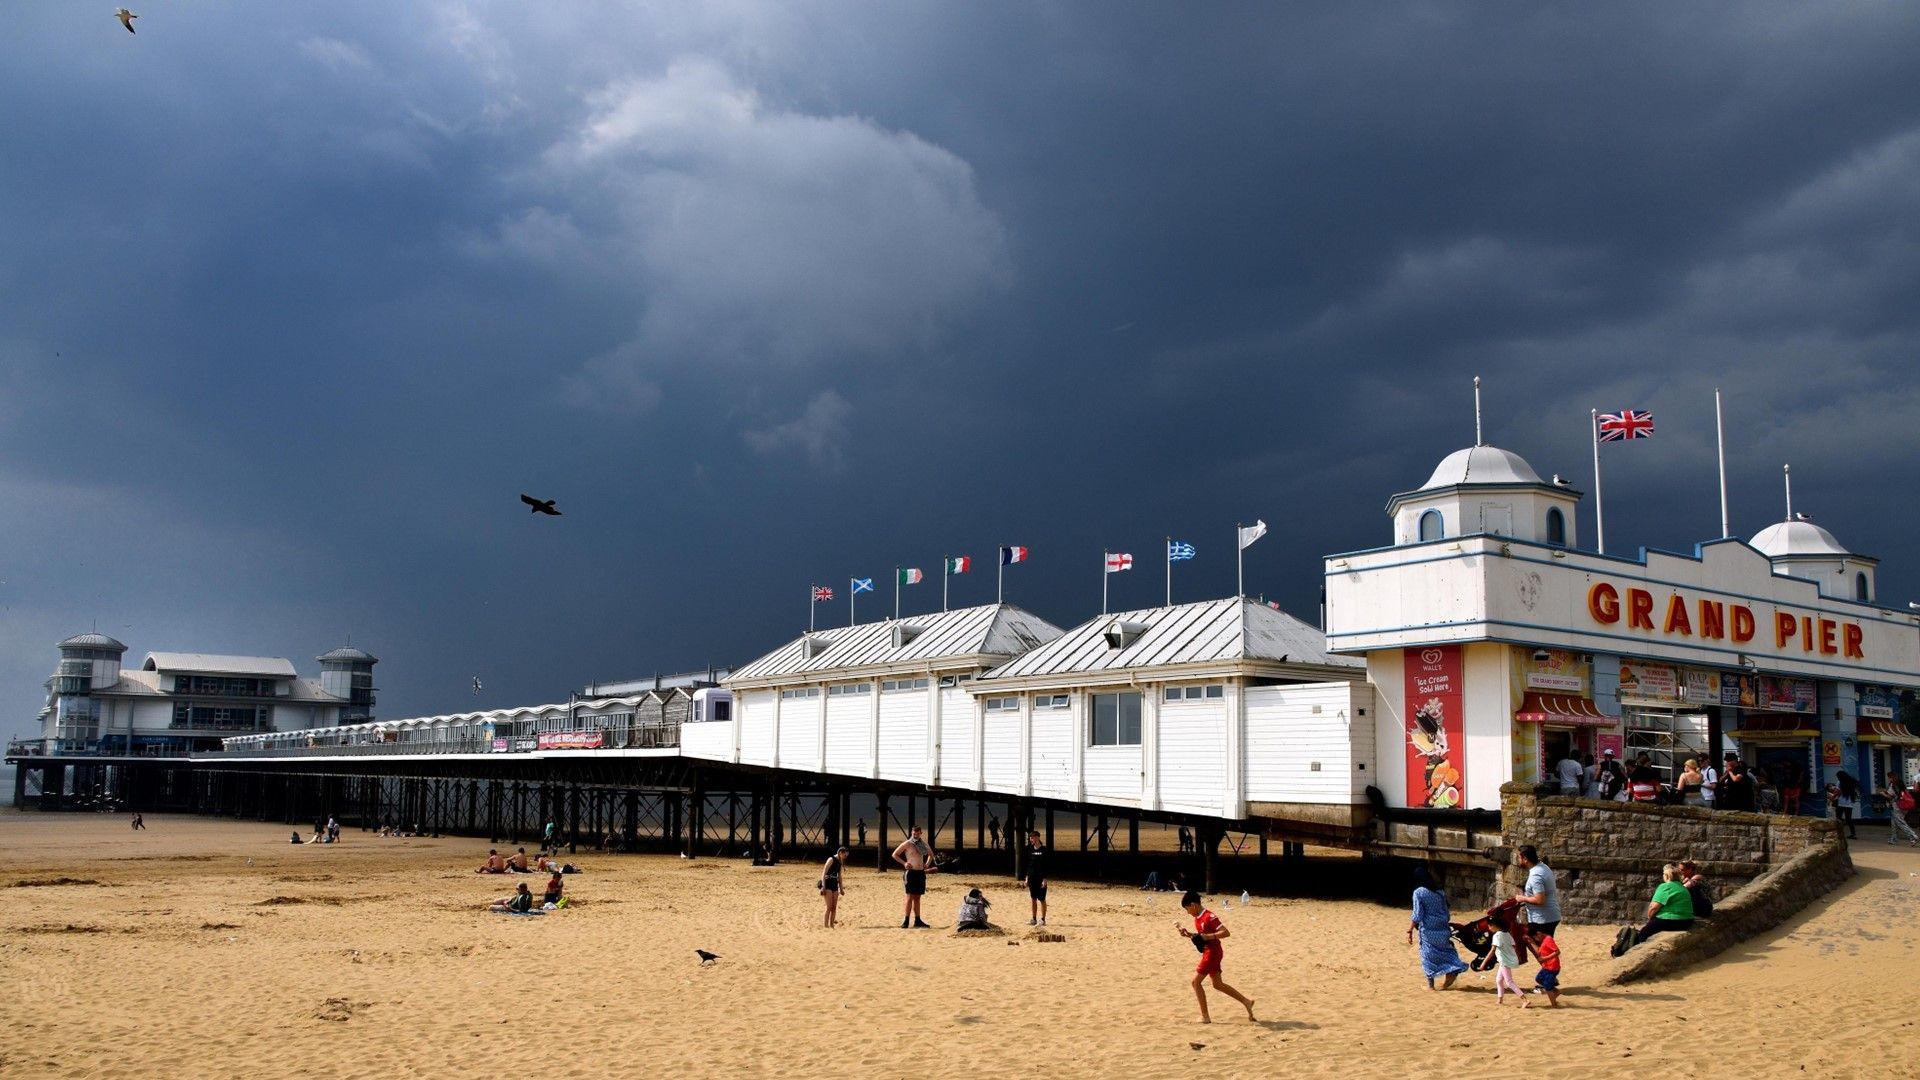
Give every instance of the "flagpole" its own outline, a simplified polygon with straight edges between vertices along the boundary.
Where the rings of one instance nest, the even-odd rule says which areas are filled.
[[[996,605],[1004,603],[1004,570],[1006,563],[1006,555],[1004,545],[997,554]]]
[[[1166,606],[1172,606],[1171,595],[1171,538],[1169,535],[1166,539]]]
[[[855,604],[857,595],[857,591],[853,586],[853,582],[850,578],[849,591],[849,628],[853,627],[856,623]]]
[[[1719,476],[1720,514],[1723,540],[1730,536],[1724,441],[1724,424],[1720,389],[1716,388],[1714,394],[1715,400],[1717,449]]]
[[[1241,598],[1245,596],[1244,581],[1244,555],[1245,545],[1240,542],[1240,529],[1244,527],[1236,522],[1236,557],[1237,575],[1236,596]]]
[[[895,601],[893,617],[895,621],[898,621],[900,612],[900,604],[901,582],[902,577],[901,568],[896,565],[895,572]]]
[[[1109,606],[1108,595],[1108,580],[1110,576],[1106,569],[1107,553],[1103,548],[1102,569],[1102,615],[1107,615]]]
[[[815,625],[817,605],[817,601],[814,596],[814,591],[817,586],[810,584],[809,589],[809,635],[815,631]]]
[[[1604,513],[1598,445],[1599,439],[1598,432],[1597,409],[1590,411],[1590,434],[1592,439],[1596,520],[1597,554],[1604,554]]]
[[[950,569],[951,565],[951,557],[942,557],[942,577],[943,585],[942,608],[943,614],[949,610],[948,599],[948,586],[951,575]]]

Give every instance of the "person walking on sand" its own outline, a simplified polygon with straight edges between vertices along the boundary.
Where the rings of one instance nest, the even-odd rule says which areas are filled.
[[[542,851],[557,851],[557,823],[550,821],[545,824],[543,834]]]
[[[1556,875],[1540,858],[1537,849],[1531,845],[1523,845],[1515,851],[1515,864],[1527,872],[1523,891],[1513,898],[1525,905],[1527,922],[1534,933],[1551,934],[1557,929],[1562,917]]]
[[[1416,932],[1419,938],[1420,960],[1424,976],[1430,989],[1443,990],[1451,988],[1459,975],[1469,969],[1459,957],[1453,941],[1449,907],[1444,892],[1425,866],[1417,866],[1414,871],[1415,888],[1412,899],[1412,917],[1407,933],[1408,944],[1414,944]],[[1435,978],[1442,980],[1436,987]]]
[[[1520,999],[1524,1007],[1524,998],[1515,980],[1514,971],[1521,965],[1513,932],[1512,915],[1503,915],[1497,924],[1498,928],[1491,939],[1496,961],[1496,1004],[1503,1003],[1505,995],[1510,992]]]
[[[1242,1004],[1250,1021],[1255,1020],[1254,1001],[1223,981],[1222,968],[1224,953],[1223,940],[1231,934],[1217,915],[1205,909],[1197,892],[1187,891],[1182,898],[1182,907],[1195,920],[1192,931],[1181,925],[1176,926],[1181,935],[1195,944],[1201,955],[1191,984],[1199,1004],[1199,1023],[1211,1023],[1204,981],[1210,979],[1213,987]]]
[[[1536,934],[1529,943],[1539,966],[1535,976],[1536,992],[1546,995],[1550,1007],[1559,1008],[1559,981],[1561,969],[1561,954],[1555,938],[1550,934]],[[1529,1002],[1523,997],[1522,1008],[1528,1007]]]
[[[847,847],[841,845],[826,861],[819,883],[819,891],[825,903],[824,925],[828,930],[837,926],[837,905],[844,892],[844,870],[849,851]]]
[[[867,845],[868,831],[868,827],[863,817],[857,820],[857,845],[863,848]]]
[[[1858,838],[1853,816],[1859,793],[1859,784],[1845,769],[1835,773],[1835,782],[1827,785],[1826,797],[1838,820],[1844,824],[1850,839]]]
[[[1900,783],[1896,773],[1888,772],[1886,779],[1885,796],[1888,802],[1889,824],[1890,829],[1888,844],[1894,844],[1903,840],[1914,846],[1920,846],[1920,837],[1908,822],[1908,816],[1915,809],[1916,803],[1912,792]]]
[[[131,827],[133,831],[144,831],[145,829],[143,814],[136,813],[132,816]]]
[[[1030,925],[1045,926],[1047,914],[1047,884],[1046,849],[1039,830],[1031,830],[1028,835],[1025,876],[1018,881],[1028,888],[1030,899]]]
[[[990,816],[989,821],[990,850],[998,850],[1001,842],[1001,826],[997,816]]]
[[[922,837],[923,828],[916,826],[911,829],[909,838],[896,847],[892,854],[893,860],[905,870],[904,882],[905,900],[902,928],[931,928],[921,919],[921,902],[926,890],[926,876],[930,865],[931,851]]]

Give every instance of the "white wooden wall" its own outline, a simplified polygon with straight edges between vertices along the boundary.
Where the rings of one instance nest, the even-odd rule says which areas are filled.
[[[925,783],[928,777],[927,759],[929,700],[934,689],[882,693],[880,697],[879,772],[882,779]]]
[[[871,712],[875,702],[871,694],[864,695],[848,695],[827,697],[826,772],[854,776],[868,775],[872,757],[870,745]]]
[[[731,761],[733,731],[734,725],[730,722],[682,723],[680,730],[681,755],[709,760]]]
[[[1376,782],[1375,738],[1371,691],[1365,684],[1333,683],[1259,687],[1248,690],[1245,750],[1247,798],[1252,801],[1355,805],[1366,803],[1365,787]]]
[[[1227,756],[1228,703],[1220,698],[1197,701],[1163,702],[1159,708],[1159,766],[1161,806],[1167,810],[1214,814],[1223,814],[1228,779]]]
[[[736,696],[735,711],[739,728],[739,761],[750,764],[771,765],[773,760],[774,712],[781,703],[775,690],[748,691]]]
[[[1022,750],[1021,737],[1022,721],[1020,711],[997,711],[984,713],[983,752],[986,790],[1007,794],[1024,794],[1021,773]]]
[[[974,756],[977,712],[973,698],[962,689],[951,688],[938,691],[940,698],[939,783],[949,786],[976,786]]]

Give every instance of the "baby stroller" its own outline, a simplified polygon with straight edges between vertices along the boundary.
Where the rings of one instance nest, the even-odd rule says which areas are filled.
[[[1468,923],[1452,923],[1452,935],[1473,957],[1468,963],[1470,970],[1477,972],[1491,971],[1498,963],[1493,951],[1493,934],[1503,926],[1510,926],[1521,917],[1521,901],[1509,899],[1491,909],[1481,918]]]

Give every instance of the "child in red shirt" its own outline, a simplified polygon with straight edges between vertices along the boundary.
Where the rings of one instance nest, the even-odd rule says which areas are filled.
[[[1191,983],[1199,1003],[1201,1023],[1211,1023],[1203,981],[1210,977],[1214,988],[1239,1001],[1244,1007],[1250,1020],[1254,1019],[1254,1001],[1223,981],[1221,971],[1224,949],[1221,941],[1231,934],[1218,917],[1204,908],[1197,892],[1189,891],[1183,895],[1182,907],[1194,920],[1194,929],[1190,931],[1184,926],[1177,927],[1181,935],[1194,943],[1201,955]]]
[[[1556,941],[1551,934],[1542,934],[1532,937],[1530,943],[1533,952],[1539,963],[1539,968],[1535,979],[1538,991],[1547,997],[1551,1007],[1558,1007],[1559,987],[1559,977],[1561,969],[1561,953]],[[1528,1002],[1523,997],[1521,1007],[1526,1008]]]

